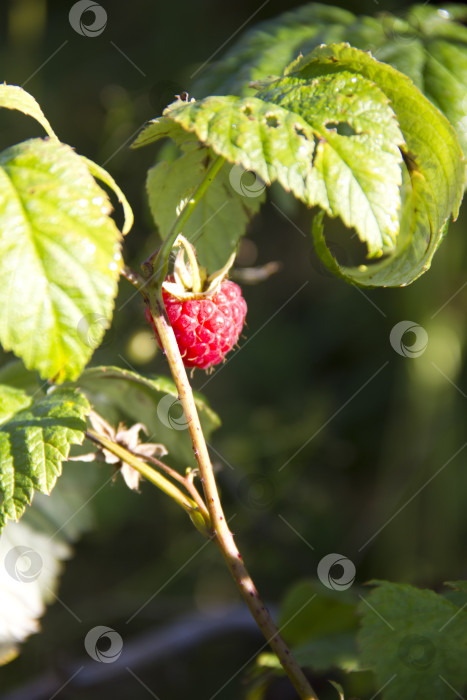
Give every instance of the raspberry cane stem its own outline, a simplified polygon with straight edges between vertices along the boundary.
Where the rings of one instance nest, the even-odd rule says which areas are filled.
[[[149,295],[149,305],[155,326],[165,352],[184,412],[200,474],[207,506],[210,516],[213,538],[224,558],[234,580],[251,613],[267,642],[275,653],[298,694],[302,700],[319,700],[300,667],[295,660],[261,599],[238,550],[225,518],[220,500],[209,454],[194,400],[193,394],[173,330],[168,320],[162,299],[161,291],[153,288]]]

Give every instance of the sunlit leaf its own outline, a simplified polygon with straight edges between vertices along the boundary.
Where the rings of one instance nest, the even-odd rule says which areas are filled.
[[[0,296],[0,340],[6,350],[11,350],[21,357],[28,368],[38,370],[42,377],[59,381],[77,377],[100,342],[111,320],[121,262],[120,234],[109,214],[111,209],[107,196],[92,177],[84,161],[69,147],[54,141],[31,139],[0,153]]]
[[[83,441],[86,428],[85,417],[89,410],[89,404],[84,396],[75,391],[67,389],[58,389],[30,406],[16,413],[0,427],[0,529],[4,525],[7,519],[18,520],[32,500],[34,492],[50,493],[61,471],[62,464],[67,458],[72,444],[79,444]]]

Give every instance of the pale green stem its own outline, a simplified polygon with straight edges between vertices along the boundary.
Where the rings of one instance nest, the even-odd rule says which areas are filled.
[[[145,478],[152,483],[169,496],[180,506],[186,511],[198,529],[206,536],[210,536],[210,528],[209,517],[202,513],[196,502],[183,493],[180,489],[158,472],[150,467],[141,459],[121,445],[102,435],[91,429],[86,430],[86,437],[107,450],[129,465],[137,471]]]
[[[169,257],[174,243],[178,235],[182,230],[192,213],[218,173],[225,161],[222,156],[217,156],[210,165],[202,181],[182,210],[179,214],[155,257],[151,256],[146,263],[143,263],[143,270],[147,275],[147,277],[151,276],[156,286],[160,288],[167,274]]]

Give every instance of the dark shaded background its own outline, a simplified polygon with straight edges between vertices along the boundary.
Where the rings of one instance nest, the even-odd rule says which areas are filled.
[[[464,445],[466,410],[465,323],[466,212],[448,233],[429,273],[408,288],[361,291],[327,275],[313,252],[309,234],[309,214],[278,190],[275,201],[294,224],[269,203],[251,225],[240,259],[246,264],[282,260],[282,271],[260,286],[244,289],[249,308],[246,338],[252,340],[221,370],[208,377],[198,372],[194,378],[224,422],[214,437],[213,448],[226,509],[245,559],[267,601],[277,605],[286,590],[297,578],[315,576],[317,562],[328,552],[340,552],[356,563],[359,584],[376,577],[439,588],[443,581],[467,578],[465,495],[467,491]],[[175,94],[190,87],[190,75],[224,45],[228,47],[239,28],[301,5],[277,0],[250,2],[103,2],[109,16],[106,30],[97,38],[80,37],[68,24],[69,1],[22,0],[1,3],[1,79],[24,87],[36,97],[61,140],[107,168],[127,194],[137,219],[125,245],[125,258],[136,267],[157,244],[144,197],[145,172],[155,159],[156,148],[130,152],[127,146],[145,121],[158,115]],[[106,624],[118,630],[126,641],[209,606],[237,603],[236,592],[214,546],[198,551],[203,542],[176,507],[147,484],[137,496],[118,482],[103,489],[93,501],[96,527],[77,544],[75,558],[68,563],[59,592],[61,602],[50,607],[43,621],[43,633],[30,638],[21,656],[1,671],[1,689],[19,688],[33,678],[83,657],[83,633],[93,625]],[[255,653],[262,641],[253,633],[228,631],[214,641],[199,643],[140,669],[139,676],[157,697],[208,700]],[[142,304],[123,279],[114,322],[92,362],[134,367],[143,372],[167,373],[164,359],[159,355],[147,362],[137,346],[147,343]],[[405,318],[423,326],[430,336],[426,352],[414,360],[397,355],[388,341],[392,326]],[[63,688],[59,698],[146,698],[152,695],[129,675],[91,689]],[[0,148],[42,132],[32,121],[16,113],[1,113]],[[404,3],[356,2],[342,5],[360,14],[402,8]],[[247,670],[241,671],[216,697],[228,700],[243,697]],[[130,624],[124,622],[160,587],[160,591]],[[341,245],[342,231],[335,225],[329,236]],[[278,687],[275,698],[293,697],[285,686]],[[378,536],[363,547],[364,543],[390,520]],[[102,467],[102,481],[110,474]]]

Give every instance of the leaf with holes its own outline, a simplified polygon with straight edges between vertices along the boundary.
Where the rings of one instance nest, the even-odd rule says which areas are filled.
[[[388,99],[376,85],[359,75],[347,72],[333,76],[325,75],[309,83],[287,78],[271,87],[268,95],[260,92],[259,98],[212,97],[196,102],[176,102],[166,110],[165,114],[225,158],[247,170],[253,170],[268,184],[276,180],[310,206],[319,204],[332,215],[340,215],[347,226],[355,226],[368,245],[371,255],[380,255],[394,245],[398,227],[402,158],[399,147],[404,142]],[[159,138],[157,124],[153,124],[141,135],[140,139]],[[166,133],[165,122],[160,131]]]
[[[111,319],[121,263],[120,243],[121,235],[109,214],[111,209],[107,196],[92,177],[85,162],[69,147],[54,140],[31,139],[0,153],[0,303],[0,341],[6,350],[11,350],[21,357],[28,368],[38,370],[43,378],[52,379],[58,382],[78,376],[100,342]]]
[[[302,117],[311,126],[316,144],[313,160],[313,167],[308,177],[307,204],[320,206],[331,216],[339,216],[347,227],[355,227],[361,240],[366,243],[370,257],[378,257],[394,249],[399,227],[399,217],[402,155],[400,150],[404,145],[404,140],[388,98],[380,88],[368,79],[353,71],[344,69],[327,75],[325,70],[308,80],[295,75],[277,80],[259,92],[257,96],[268,102],[273,102]]]
[[[8,519],[17,520],[31,501],[35,490],[49,494],[61,472],[61,463],[67,459],[71,444],[81,444],[86,428],[85,417],[89,411],[89,403],[83,395],[75,391],[66,389],[58,389],[30,407],[16,413],[0,427],[0,529]]]
[[[258,24],[239,38],[219,61],[212,62],[197,79],[191,91],[196,98],[211,94],[230,94],[242,96],[254,95],[254,82],[281,75],[285,67],[300,54],[304,55],[323,44],[327,45],[344,41],[362,50],[371,51],[374,57],[391,65],[411,78],[419,89],[442,111],[455,128],[463,151],[467,155],[467,101],[464,96],[467,79],[467,28],[462,24],[467,18],[466,5],[433,6],[422,4],[403,9],[401,17],[385,11],[375,17],[362,15],[357,16],[346,10],[317,3],[311,3]]]
[[[454,130],[447,120],[421,93],[410,80],[390,66],[376,61],[370,55],[346,45],[320,48],[296,61],[285,73],[305,86],[324,75],[342,71],[350,71],[376,83],[390,100],[406,142],[402,148],[404,159],[400,229],[394,249],[380,262],[351,268],[334,264],[345,279],[366,286],[392,286],[408,284],[429,268],[433,256],[446,231],[450,216],[457,216],[463,193],[464,166],[460,147]],[[276,99],[281,104],[289,99],[288,95],[282,96],[281,80],[263,89],[264,99]],[[326,246],[321,226],[317,226],[314,233],[320,255]],[[321,257],[326,264],[326,255]]]
[[[324,262],[346,280],[364,286],[398,286],[410,283],[426,270],[446,231],[449,220],[457,216],[463,193],[464,166],[460,146],[454,129],[438,109],[429,102],[409,79],[397,70],[346,44],[322,46],[290,65],[282,78],[263,82],[255,98],[209,97],[199,101],[178,101],[166,108],[163,118],[150,124],[137,139],[136,146],[170,135],[181,141],[180,130],[168,125],[170,119],[227,160],[246,170],[252,170],[268,184],[275,180],[309,206],[318,205],[331,216],[339,216],[348,227],[353,227],[367,247],[369,262],[353,268],[340,266],[328,251],[322,225],[314,228],[315,243]]]

